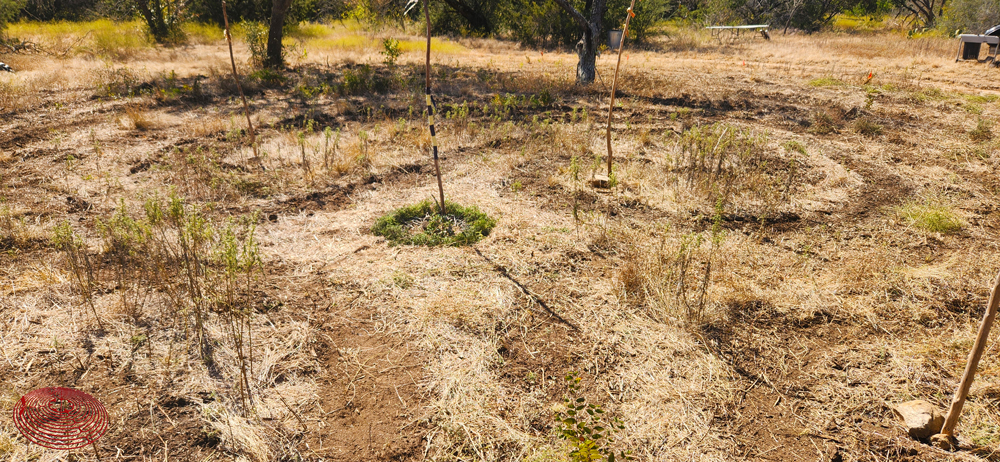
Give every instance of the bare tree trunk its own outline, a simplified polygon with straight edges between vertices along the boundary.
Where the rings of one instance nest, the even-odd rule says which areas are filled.
[[[291,5],[292,0],[272,0],[272,8],[267,46],[267,57],[265,65],[271,68],[280,68],[284,66],[282,47],[283,27],[286,15]]]
[[[599,35],[602,28],[603,15],[606,8],[606,0],[594,0],[588,1],[588,9],[591,16],[589,20],[566,0],[554,0],[558,5],[571,15],[583,31],[583,36],[576,46],[576,50],[579,58],[577,70],[577,83],[586,85],[592,83],[596,77],[596,54],[600,39]]]

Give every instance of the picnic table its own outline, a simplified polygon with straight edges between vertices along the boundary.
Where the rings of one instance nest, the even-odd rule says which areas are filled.
[[[769,28],[769,24],[764,24],[760,25],[723,26],[709,26],[705,28],[711,31],[712,37],[719,39],[721,42],[723,34],[729,32],[730,40],[734,41],[739,38],[742,32],[749,32],[758,33],[766,40],[770,40],[770,36],[768,32]]]

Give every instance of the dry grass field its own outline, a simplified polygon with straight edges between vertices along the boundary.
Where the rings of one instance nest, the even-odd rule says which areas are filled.
[[[575,54],[529,50],[492,40],[436,40],[433,61],[445,193],[452,202],[476,206],[499,221],[489,236],[471,247],[392,246],[369,230],[378,217],[437,194],[423,108],[421,49],[416,31],[371,32],[349,25],[303,27],[292,35],[289,72],[245,74],[259,150],[251,146],[220,30],[192,30],[191,45],[163,49],[129,39],[134,24],[59,28],[20,24],[10,33],[38,45],[36,51],[0,56],[19,72],[0,77],[0,357],[0,459],[16,461],[95,460],[89,448],[69,455],[27,444],[8,417],[19,396],[39,386],[69,386],[91,393],[108,407],[112,427],[99,444],[103,460],[569,461],[570,444],[556,437],[554,414],[563,408],[566,373],[579,373],[582,396],[624,423],[612,446],[643,460],[915,461],[1000,459],[1000,363],[994,335],[958,429],[961,449],[951,454],[909,439],[889,406],[918,397],[945,408],[961,374],[998,265],[1000,88],[995,67],[955,62],[951,39],[825,33],[721,43],[698,30],[680,29],[626,54],[614,124],[615,176],[610,191],[588,185],[604,158],[604,124],[615,57],[598,58],[599,81],[587,89],[574,85]],[[399,38],[404,53],[392,67],[379,54],[385,37]]]

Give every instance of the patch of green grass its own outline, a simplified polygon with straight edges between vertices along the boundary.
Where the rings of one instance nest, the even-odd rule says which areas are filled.
[[[811,86],[816,87],[826,87],[845,86],[846,83],[838,79],[831,77],[823,77],[819,78],[813,79],[807,83]]]
[[[255,79],[265,84],[272,86],[279,86],[284,84],[288,79],[278,71],[264,67],[263,69],[259,69],[249,74],[250,78]]]
[[[218,25],[194,22],[184,22],[181,27],[184,34],[187,38],[189,42],[196,44],[211,44],[218,43],[224,40],[223,29]]]
[[[983,106],[981,104],[973,103],[967,103],[962,105],[964,110],[969,113],[978,115],[982,114],[983,110]]]
[[[794,140],[790,140],[785,142],[782,146],[786,149],[786,151],[792,152],[796,152],[803,155],[807,155],[807,151],[805,146],[801,143]]]
[[[989,416],[993,410],[989,407],[983,408],[976,406],[967,412],[968,416],[964,420],[963,430],[963,435],[970,439],[972,443],[980,447],[995,447],[1000,441],[1000,430]]]
[[[965,224],[961,218],[947,205],[937,200],[925,200],[921,202],[913,201],[904,204],[898,211],[899,215],[907,221],[912,227],[932,232],[947,234],[959,231]]]
[[[926,88],[912,94],[912,98],[916,100],[921,102],[931,100],[944,100],[949,98],[949,95],[937,88],[932,87],[930,88]]]
[[[100,56],[124,60],[134,57],[140,51],[153,48],[153,44],[143,29],[135,24],[127,23],[116,23],[106,20],[95,21],[92,38],[93,42],[92,48],[95,53]]]
[[[436,53],[452,54],[465,52],[469,49],[457,43],[450,41],[432,38],[431,43],[431,52]],[[416,40],[402,40],[399,44],[400,49],[404,52],[413,51],[417,51],[421,52],[426,50],[426,41]]]
[[[334,33],[334,28],[330,26],[317,23],[299,23],[289,28],[286,35],[288,37],[304,40],[325,37]]]
[[[971,103],[978,104],[985,104],[994,102],[1000,99],[997,95],[988,95],[966,94],[959,94],[962,98]]]
[[[140,21],[117,22],[106,19],[92,21],[76,22],[62,21],[48,22],[24,21],[9,25],[6,35],[36,42],[57,48],[64,47],[76,47],[71,50],[103,57],[122,60],[130,58],[142,50],[151,49],[153,45]]]
[[[444,215],[439,214],[436,203],[427,200],[417,204],[396,210],[376,221],[371,230],[376,235],[385,237],[391,245],[417,245],[436,246],[443,245],[456,246],[473,244],[489,234],[496,224],[496,220],[491,218],[474,206],[464,207],[447,201]]]

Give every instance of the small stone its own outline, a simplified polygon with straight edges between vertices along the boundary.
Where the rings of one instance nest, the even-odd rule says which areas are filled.
[[[948,451],[952,451],[955,447],[955,442],[954,438],[950,435],[944,434],[940,434],[931,435],[930,441],[932,445],[941,449]]]
[[[936,407],[929,403],[923,400],[914,400],[899,404],[892,409],[902,420],[912,438],[921,440],[926,439],[938,433],[944,424],[944,417]]]
[[[610,180],[608,176],[598,174],[590,181],[590,185],[595,188],[606,189],[610,187]]]

